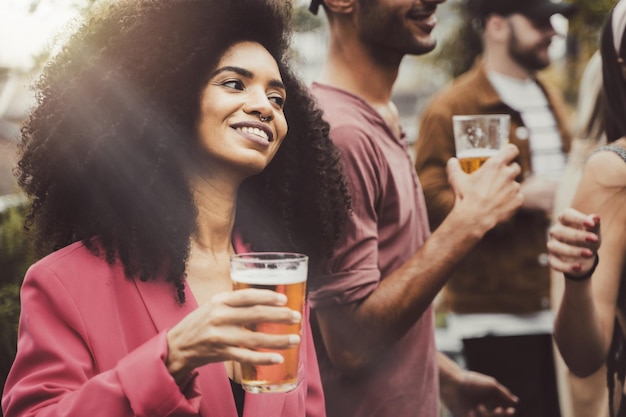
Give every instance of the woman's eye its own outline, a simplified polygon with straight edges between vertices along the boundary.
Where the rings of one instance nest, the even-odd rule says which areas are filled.
[[[239,90],[243,90],[244,88],[244,86],[242,82],[238,80],[230,80],[223,82],[222,85],[228,88]]]
[[[271,96],[267,98],[272,102],[276,104],[279,108],[283,108],[285,100],[283,97],[279,96]]]

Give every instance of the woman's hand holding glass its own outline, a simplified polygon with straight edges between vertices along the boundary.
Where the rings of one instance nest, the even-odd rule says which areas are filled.
[[[268,352],[259,352],[255,349],[287,349],[299,344],[300,338],[299,334],[277,335],[249,331],[245,326],[268,322],[286,324],[292,324],[301,322],[301,314],[286,307],[287,297],[274,291],[257,289],[246,289],[219,293],[188,315],[168,332],[168,352],[167,365],[170,372],[178,382],[184,381],[189,373],[195,368],[214,362],[232,361],[255,364],[274,364],[282,362],[283,358],[280,354]]]

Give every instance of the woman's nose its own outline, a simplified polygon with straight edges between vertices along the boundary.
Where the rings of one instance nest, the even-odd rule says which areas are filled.
[[[246,98],[246,101],[244,109],[247,113],[257,113],[264,117],[270,117],[273,111],[272,104],[268,98],[264,90],[258,89],[248,89],[249,93]]]

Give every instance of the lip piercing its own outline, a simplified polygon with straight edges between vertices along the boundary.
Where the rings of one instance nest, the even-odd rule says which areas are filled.
[[[271,116],[269,117],[265,117],[260,114],[259,113],[259,118],[261,122],[267,122],[271,120]]]

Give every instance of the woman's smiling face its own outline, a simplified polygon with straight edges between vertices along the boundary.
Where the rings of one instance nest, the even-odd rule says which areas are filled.
[[[276,153],[287,132],[287,124],[283,109],[286,98],[286,92],[277,63],[267,50],[260,44],[253,42],[241,42],[233,45],[224,53],[210,77],[201,95],[198,135],[206,157],[211,158],[211,165],[218,169],[234,170],[245,177],[259,173],[267,166]]]

